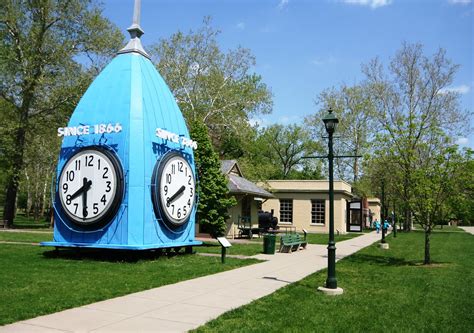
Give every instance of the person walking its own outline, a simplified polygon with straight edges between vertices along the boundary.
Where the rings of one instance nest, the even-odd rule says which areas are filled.
[[[378,234],[380,231],[380,226],[381,226],[379,221],[376,219],[374,223],[375,227],[375,228]]]

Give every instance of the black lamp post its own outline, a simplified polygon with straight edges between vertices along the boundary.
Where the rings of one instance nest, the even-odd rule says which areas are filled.
[[[392,210],[392,216],[393,232],[393,237],[396,238],[397,234],[396,223],[395,216],[395,212],[396,211]]]
[[[384,222],[387,218],[386,214],[385,199],[385,184],[384,179],[382,179],[381,186],[382,208],[381,206],[381,219],[382,235],[381,242],[382,244],[386,243],[385,236],[385,227],[384,229],[385,224]]]
[[[336,249],[334,237],[334,191],[333,168],[333,161],[334,157],[333,150],[333,134],[339,121],[333,113],[333,111],[330,107],[327,114],[322,118],[328,135],[328,142],[329,182],[329,241],[327,249],[328,249],[328,274],[326,282],[326,288],[331,289],[337,289],[337,283],[335,266],[336,264]]]

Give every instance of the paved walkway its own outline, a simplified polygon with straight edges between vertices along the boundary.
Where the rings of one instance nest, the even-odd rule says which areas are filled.
[[[469,227],[463,226],[460,227],[460,228],[469,233],[474,235],[474,227],[470,226]]]
[[[272,255],[258,255],[254,258],[266,260],[265,262],[157,288],[80,307],[15,323],[0,328],[0,332],[160,332],[184,332],[196,328],[230,310],[272,293],[278,289],[327,267],[327,252],[326,245],[315,245],[309,244],[307,249],[290,254],[284,253]],[[380,239],[380,235],[373,232],[352,239],[337,243],[337,260],[354,253]]]

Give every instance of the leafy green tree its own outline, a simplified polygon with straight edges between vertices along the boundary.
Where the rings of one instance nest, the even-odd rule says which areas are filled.
[[[362,85],[349,86],[343,85],[341,87],[324,90],[318,97],[319,110],[314,114],[309,116],[305,119],[305,123],[310,129],[315,140],[321,142],[321,138],[327,135],[322,120],[329,108],[333,109],[339,120],[337,128],[335,146],[334,144],[335,155],[346,155],[355,156],[364,155],[370,152],[372,141],[376,132],[375,122],[372,113],[373,107],[368,89]],[[363,170],[361,170],[361,158],[356,157],[354,158],[343,158],[335,160],[335,168],[339,178],[356,183]]]
[[[400,207],[399,177],[398,166],[384,150],[375,149],[372,153],[365,156],[362,164],[364,172],[360,178],[353,185],[355,194],[361,197],[378,197],[381,201],[381,218],[388,219],[391,215],[391,211],[396,212],[396,221],[399,226],[401,216],[398,216],[398,207]]]
[[[431,264],[430,239],[431,234],[436,225],[440,224],[447,220],[449,212],[444,208],[455,187],[455,180],[452,176],[458,173],[459,157],[456,146],[449,145],[446,139],[442,139],[435,143],[431,142],[419,146],[418,151],[421,155],[429,158],[420,158],[418,168],[412,172],[412,188],[413,194],[410,201],[410,207],[414,215],[415,221],[424,229],[425,235],[425,245],[424,264]]]
[[[424,56],[422,45],[404,43],[390,63],[387,70],[376,58],[363,68],[374,109],[373,114],[378,123],[378,130],[376,140],[380,149],[384,149],[390,160],[397,164],[401,175],[399,182],[403,201],[404,219],[404,229],[408,231],[411,222],[410,202],[413,198],[414,173],[421,163],[419,149],[426,142],[435,141],[440,137],[446,135],[456,136],[467,128],[469,112],[459,109],[459,94],[446,90],[453,81],[458,66],[453,64],[446,56],[446,52],[442,49],[438,50],[432,57]],[[427,155],[423,158],[435,158]]]
[[[217,154],[214,150],[205,124],[198,120],[192,123],[190,134],[193,140],[197,141],[198,147],[194,153],[196,167],[199,180],[197,192],[199,198],[199,202],[197,210],[197,219],[202,231],[209,233],[213,237],[224,236],[226,228],[226,221],[229,217],[228,208],[236,204],[235,198],[229,195],[226,176],[221,171],[221,165]]]
[[[460,156],[459,164],[456,169],[458,171],[450,176],[454,182],[453,189],[448,199],[445,203],[445,208],[448,212],[449,219],[460,222],[464,225],[474,225],[474,150],[467,148]]]
[[[7,221],[7,226],[11,226],[15,213],[15,205],[24,165],[28,134],[32,131],[33,124],[42,121],[46,124],[68,106],[75,105],[84,87],[101,63],[117,50],[123,39],[121,32],[101,15],[101,10],[89,0],[72,0],[68,1],[52,0],[37,1],[15,0],[4,0],[0,14],[0,96],[3,106],[9,113],[9,121],[13,126],[1,129],[11,137],[10,147],[2,147],[2,153],[9,164],[3,168],[6,175],[6,194],[3,219]],[[67,116],[63,114],[63,121],[67,120]],[[82,59],[82,64],[78,64],[78,59]]]
[[[229,133],[238,138],[245,138],[250,127],[249,120],[253,115],[269,113],[272,106],[271,93],[258,74],[252,73],[252,69],[255,65],[255,58],[248,49],[240,47],[225,53],[220,48],[217,41],[219,31],[211,27],[211,18],[205,17],[202,28],[188,33],[177,32],[167,39],[162,40],[150,48],[150,53],[156,61],[158,70],[164,78],[174,95],[185,118],[190,126],[195,121],[200,121],[207,125],[212,141],[218,152],[226,149],[221,147],[228,137]]]
[[[307,160],[303,157],[317,154],[322,149],[319,143],[313,141],[309,132],[304,127],[294,124],[285,126],[277,124],[266,127],[259,131],[249,147],[248,154],[245,159],[247,163],[243,163],[245,173],[250,178],[255,180],[278,179],[320,179],[321,164],[320,161],[313,161]]]

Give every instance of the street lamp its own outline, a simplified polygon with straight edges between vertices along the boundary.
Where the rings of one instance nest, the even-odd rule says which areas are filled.
[[[333,149],[333,134],[339,121],[337,117],[333,114],[333,110],[330,108],[327,114],[322,118],[328,135],[328,156],[327,156],[329,164],[329,240],[327,250],[328,248],[328,273],[325,288],[320,287],[319,290],[329,294],[342,294],[342,289],[337,287],[336,271],[335,270],[336,249],[334,237],[334,191],[333,168],[333,162],[334,158]]]
[[[387,218],[386,214],[385,197],[385,183],[383,178],[382,177],[381,186],[381,195],[382,199],[381,208],[381,219],[382,233],[381,244],[385,244],[386,243],[385,236],[385,221]]]
[[[385,221],[388,217],[388,207],[386,206],[385,199],[385,182],[383,178],[382,177],[381,188],[381,218],[382,236],[381,243],[379,243],[379,247],[383,249],[389,249],[389,244],[386,242],[385,237],[385,232],[389,230],[385,230]]]

